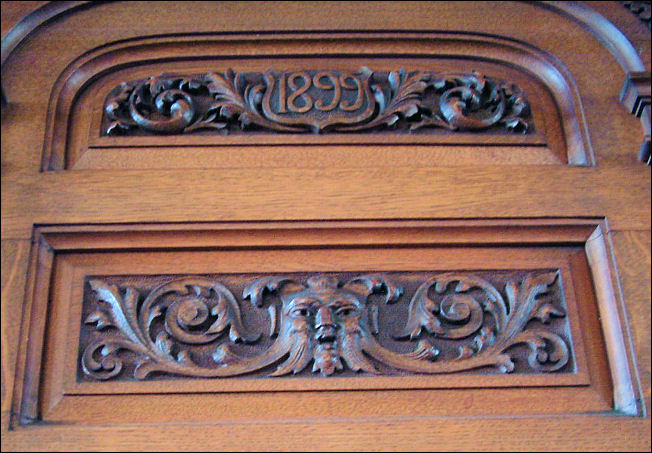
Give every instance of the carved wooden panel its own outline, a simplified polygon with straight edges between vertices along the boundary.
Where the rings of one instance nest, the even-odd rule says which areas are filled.
[[[137,42],[119,44],[92,52],[62,74],[52,93],[53,104],[43,160],[43,169],[218,167],[370,166],[379,165],[440,165],[591,164],[592,158],[588,138],[581,123],[582,111],[571,80],[545,54],[514,42],[471,35],[460,37],[436,33],[396,40],[362,35],[357,39],[332,37],[328,39],[287,36],[252,40],[251,36],[235,36],[226,51],[216,37],[192,37],[191,49],[187,37],[160,41],[154,45],[160,58],[151,58]],[[324,50],[323,56],[315,56],[313,50],[317,45]],[[278,40],[282,41],[285,53],[277,53]],[[57,119],[67,111],[65,127]]]
[[[23,424],[40,420],[76,423],[91,417],[96,423],[139,420],[145,413],[157,420],[175,416],[176,410],[160,413],[160,404],[184,404],[183,395],[202,395],[192,400],[201,409],[219,393],[227,419],[253,403],[266,405],[280,417],[290,416],[281,393],[310,390],[310,398],[335,391],[344,400],[354,401],[352,391],[374,392],[398,391],[451,403],[426,407],[429,414],[484,414],[504,411],[495,405],[500,398],[527,398],[530,413],[571,413],[592,410],[636,411],[630,377],[622,363],[611,368],[606,358],[622,347],[604,287],[604,276],[587,265],[599,255],[586,242],[599,224],[593,221],[563,220],[544,225],[533,221],[459,222],[356,222],[346,223],[186,225],[127,227],[48,227],[39,231],[41,246],[36,253],[34,297],[29,306],[29,336],[20,410]],[[461,390],[484,401],[462,410],[453,403]],[[565,394],[569,402],[557,407],[540,402]],[[215,421],[212,410],[198,410],[196,420]],[[94,403],[96,396],[116,407],[111,411]]]
[[[3,48],[2,187],[2,450],[392,450],[650,449],[650,308],[649,285],[650,171],[632,156],[642,138],[639,122],[617,102],[625,71],[628,79],[622,101],[649,131],[649,29],[617,2],[48,2],[45,13],[20,24],[22,38]],[[448,277],[487,282],[508,306],[528,280],[557,275],[548,292],[518,307],[551,304],[548,323],[508,310],[502,331],[500,309],[482,289],[451,282],[441,293],[427,282]],[[489,127],[469,128],[466,119],[492,120],[503,108],[492,94],[494,86],[515,86],[527,104],[519,118],[529,126],[511,131],[499,120]],[[391,73],[461,76],[446,89],[414,83],[404,108],[392,109]],[[284,356],[252,372],[216,377],[183,374],[189,369],[229,372],[285,347]],[[346,314],[322,299],[342,292],[358,307],[357,333],[346,336]],[[202,91],[207,73],[229,79],[228,68],[243,81],[242,90]],[[319,294],[297,312],[300,335],[281,337],[294,318],[283,315],[301,293]],[[261,278],[294,279],[262,292],[258,308],[244,289]],[[107,101],[124,82],[137,86],[107,114]],[[240,122],[247,108],[285,131]],[[534,332],[560,338],[568,353],[554,354],[554,342],[529,336]],[[369,68],[369,90],[352,89],[362,68]],[[192,123],[174,131],[151,131],[176,118]],[[353,280],[367,276],[387,282],[371,288]],[[243,340],[230,338],[239,309]],[[158,75],[183,79],[136,87]],[[638,27],[633,38],[616,30],[624,23]],[[144,331],[145,352],[113,347],[118,343],[137,348]],[[490,358],[488,366],[449,370]],[[138,379],[139,363],[157,369]],[[266,115],[259,84],[270,96]],[[252,100],[238,114],[238,96]],[[497,352],[509,339],[524,341]],[[2,20],[14,7],[3,1]],[[357,121],[375,103],[370,119]],[[262,74],[273,74],[269,90]],[[472,110],[489,100],[489,110]],[[134,313],[127,308],[137,291]],[[144,310],[149,296],[151,324]],[[640,155],[649,156],[649,138]],[[409,130],[426,119],[431,125]]]
[[[378,73],[364,67],[355,71],[307,70],[292,72],[265,71],[261,73],[245,73],[228,70],[223,73],[212,72],[196,75],[160,75],[137,81],[124,82],[110,93],[104,105],[105,117],[102,129],[103,135],[132,134],[140,131],[156,134],[179,134],[202,130],[216,130],[226,134],[254,129],[278,132],[368,132],[377,129],[390,128],[403,132],[412,132],[426,128],[439,128],[450,131],[464,130],[479,131],[493,128],[500,131],[527,133],[532,129],[529,105],[522,90],[513,83],[488,77],[477,73],[434,73],[423,71],[407,72],[403,70]]]
[[[257,374],[264,376],[306,375],[307,370],[323,375],[399,375],[407,373],[440,374],[494,368],[500,373],[575,372],[570,350],[571,343],[559,271],[544,270],[529,272],[464,272],[439,274],[417,273],[283,275],[269,276],[97,277],[87,278],[80,350],[80,380],[147,379],[157,375],[217,378],[245,375],[272,368]]]
[[[651,22],[651,11],[652,9],[650,1],[621,1],[621,3],[641,20],[649,29]]]

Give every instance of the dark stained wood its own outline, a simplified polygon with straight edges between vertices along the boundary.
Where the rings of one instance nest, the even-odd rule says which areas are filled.
[[[634,72],[628,74],[624,85],[620,95],[620,100],[636,117],[640,118],[643,129],[644,137],[638,156],[641,161],[650,165],[651,141],[652,130],[650,123],[651,96],[650,91],[651,76],[649,72]]]
[[[559,272],[541,271],[507,275],[468,273],[448,273],[435,276],[393,273],[350,275],[315,274],[308,277],[288,274],[281,276],[249,276],[243,281],[233,277],[186,276],[153,280],[134,276],[124,278],[118,284],[115,277],[94,277],[87,279],[88,291],[82,317],[81,365],[85,379],[148,379],[154,374],[217,378],[245,375],[277,364],[270,377],[301,373],[313,362],[312,371],[327,377],[346,370],[373,375],[399,375],[406,373],[443,374],[481,369],[492,366],[502,373],[515,372],[515,362],[537,372],[573,371],[573,366],[567,367],[570,357],[569,332],[557,333],[553,319],[566,317]],[[407,284],[410,289],[410,301],[406,319],[401,320],[400,303]],[[528,344],[528,355],[513,356],[506,350],[517,344]],[[122,361],[120,351],[130,351],[136,353],[136,360]],[[525,325],[534,318],[546,325],[530,330]],[[385,293],[384,302],[380,307],[372,296]],[[247,351],[238,347],[238,343],[256,345]],[[267,301],[279,295],[282,305]],[[434,299],[429,295],[431,288],[439,295]],[[464,344],[445,341],[464,339]],[[490,283],[500,276],[501,284]],[[402,345],[392,339],[405,340]],[[122,371],[134,367],[133,372]]]
[[[525,93],[512,82],[493,79],[477,73],[434,73],[415,71],[407,73],[403,69],[380,74],[364,67],[355,71],[313,70],[277,73],[270,69],[260,73],[240,73],[229,69],[223,73],[210,72],[198,75],[160,75],[137,81],[124,81],[110,93],[104,104],[105,119],[100,135],[132,135],[134,130],[158,134],[178,134],[201,130],[219,131],[223,134],[250,130],[252,126],[275,132],[303,132],[324,133],[332,131],[356,132],[390,128],[394,131],[412,132],[425,128],[442,128],[449,131],[465,130],[478,131],[492,128],[515,133],[526,133],[531,130],[530,109]]]
[[[651,10],[652,8],[649,1],[621,1],[622,4],[627,8],[635,15],[650,29],[651,19]]]

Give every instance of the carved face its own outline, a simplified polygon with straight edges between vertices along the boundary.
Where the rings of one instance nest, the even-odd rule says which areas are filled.
[[[338,287],[336,279],[321,276],[308,279],[308,289],[283,297],[283,326],[282,333],[292,344],[291,357],[295,356],[299,364],[314,357],[313,371],[319,371],[323,374],[329,375],[343,368],[340,358],[342,354],[342,346],[352,339],[350,338],[360,333],[360,324],[365,307],[357,295]]]
[[[347,294],[336,294],[325,292],[310,292],[309,294],[296,296],[287,306],[286,315],[297,325],[310,325],[314,330],[316,343],[328,347],[332,347],[336,341],[338,330],[345,327],[347,323],[358,323],[363,308],[357,298]]]

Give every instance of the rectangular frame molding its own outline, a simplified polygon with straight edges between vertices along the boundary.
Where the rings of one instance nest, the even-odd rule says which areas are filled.
[[[624,306],[614,289],[617,285],[617,272],[609,251],[606,222],[601,219],[499,219],[495,220],[351,221],[163,224],[69,225],[43,226],[35,228],[15,387],[13,427],[43,422],[78,423],[81,417],[93,417],[93,423],[138,422],[143,414],[156,409],[164,400],[173,406],[183,399],[183,394],[221,394],[226,408],[220,417],[239,417],[237,413],[228,413],[228,404],[258,399],[279,409],[278,418],[304,416],[320,418],[319,409],[288,410],[277,399],[279,393],[290,392],[314,401],[320,393],[324,399],[340,392],[380,399],[387,391],[406,399],[436,394],[440,401],[452,404],[465,392],[469,397],[496,394],[481,404],[456,412],[456,408],[426,407],[418,409],[395,408],[397,416],[430,415],[474,415],[501,412],[491,406],[506,397],[517,398],[519,391],[540,399],[553,395],[578,402],[558,408],[545,409],[543,413],[611,413],[632,416],[644,416],[630,341],[626,335]],[[156,391],[149,391],[139,382],[104,383],[95,387],[88,383],[66,384],[60,374],[71,371],[51,357],[62,358],[56,337],[69,334],[57,294],[72,295],[75,291],[69,282],[61,286],[59,279],[82,278],[86,269],[61,264],[71,257],[73,262],[104,254],[110,260],[121,255],[153,252],[178,256],[190,253],[247,253],[277,251],[285,256],[303,250],[317,254],[336,249],[340,255],[359,249],[371,254],[376,248],[389,251],[441,249],[449,252],[462,249],[481,255],[482,250],[499,250],[517,257],[520,250],[567,250],[567,265],[560,266],[564,283],[573,294],[594,294],[595,302],[577,301],[577,315],[569,316],[578,372],[569,376],[539,375],[508,381],[514,376],[492,375],[415,376],[366,378],[289,379],[286,387],[265,379],[214,381],[157,381]],[[89,409],[84,402],[100,396],[117,405],[119,415],[98,413],[98,408]],[[327,415],[334,416],[370,416],[363,407],[340,413],[342,407]],[[293,272],[315,271],[334,272],[340,269],[301,269],[299,259]],[[535,415],[541,408],[525,405],[523,415]],[[138,410],[125,409],[125,397],[142,407]],[[174,414],[166,414],[158,421],[174,421]],[[202,399],[197,412],[209,411]],[[202,272],[183,270],[169,273],[193,274]],[[589,275],[589,279],[576,276],[578,269]],[[161,271],[150,265],[149,274],[155,275]],[[457,265],[461,270],[470,265],[462,260]],[[499,265],[492,263],[485,270],[498,269]],[[384,270],[425,270],[388,268]]]

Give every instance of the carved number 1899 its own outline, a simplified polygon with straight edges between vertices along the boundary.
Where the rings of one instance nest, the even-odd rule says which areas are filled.
[[[338,108],[344,111],[354,111],[360,108],[363,101],[362,84],[359,76],[352,74],[336,74],[322,71],[317,73],[311,78],[307,72],[303,71],[294,73],[279,75],[279,113],[288,113],[288,110],[295,113],[306,113],[314,107],[318,110],[326,112]],[[312,86],[325,91],[333,91],[333,99],[327,104],[321,99],[314,101],[307,92]],[[347,101],[342,99],[342,89],[349,90],[356,90],[355,102]],[[299,98],[302,105],[296,105]],[[290,92],[288,97],[288,87]]]

